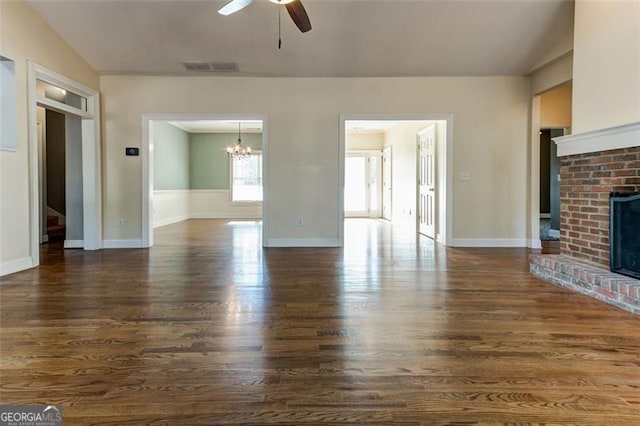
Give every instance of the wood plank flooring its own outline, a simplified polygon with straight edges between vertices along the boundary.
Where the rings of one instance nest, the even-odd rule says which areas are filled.
[[[427,239],[398,231],[385,222],[347,220],[345,249],[262,249],[260,223],[217,220],[193,220],[156,229],[154,248],[86,252],[43,245],[41,267],[0,278],[0,403],[5,404],[62,404],[64,425],[202,424],[209,425],[241,424],[332,425],[346,424],[407,425],[532,423],[622,425],[640,424],[640,318],[528,275],[527,249],[459,249],[439,247]]]

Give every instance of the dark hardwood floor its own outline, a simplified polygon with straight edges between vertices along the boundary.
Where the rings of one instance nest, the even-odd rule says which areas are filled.
[[[352,424],[407,425],[513,423],[640,425],[640,318],[529,276],[527,249],[460,249],[439,247],[427,239],[396,230],[384,221],[347,220],[345,249],[262,249],[260,223],[216,220],[193,220],[156,229],[154,248],[96,251],[62,250],[59,245],[43,245],[41,267],[0,278],[0,403],[5,404],[62,404],[64,425],[203,424],[255,424],[322,425]]]

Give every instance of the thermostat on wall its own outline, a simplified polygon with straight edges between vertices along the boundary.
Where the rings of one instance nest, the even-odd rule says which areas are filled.
[[[126,148],[125,149],[125,155],[128,156],[139,156],[139,148],[135,147],[128,147]]]

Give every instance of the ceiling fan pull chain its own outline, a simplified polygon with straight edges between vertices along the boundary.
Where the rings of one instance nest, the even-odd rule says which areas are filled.
[[[278,34],[279,38],[278,43],[278,49],[281,49],[282,44],[281,33],[281,15],[282,7],[280,6],[277,8],[279,9],[278,24]]]

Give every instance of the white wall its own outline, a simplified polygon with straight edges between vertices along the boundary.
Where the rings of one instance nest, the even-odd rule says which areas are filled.
[[[18,152],[0,151],[0,274],[9,273],[32,266],[29,249],[29,222],[30,218],[29,199],[28,131],[27,108],[27,60],[31,60],[52,70],[93,88],[99,88],[99,79],[97,73],[74,51],[23,1],[0,1],[0,54],[15,61],[17,113],[17,134]]]
[[[454,118],[453,145],[454,170],[470,170],[474,179],[468,182],[454,182],[454,238],[496,238],[517,239],[525,237],[527,119],[529,95],[528,79],[522,77],[365,78],[254,78],[103,76],[101,82],[104,109],[105,189],[104,234],[107,239],[141,239],[141,164],[139,158],[124,159],[120,153],[129,141],[141,141],[141,115],[147,113],[265,114],[268,122],[268,201],[265,207],[269,216],[267,238],[292,240],[307,239],[337,239],[339,227],[339,118],[341,114],[411,114],[452,113]],[[130,227],[116,228],[117,217],[124,217]],[[296,226],[297,218],[305,218],[305,227]]]
[[[153,228],[190,219],[225,218],[236,219],[261,219],[262,205],[253,203],[249,204],[232,204],[230,190],[155,190],[153,194]]]
[[[420,122],[404,123],[400,122],[386,132],[384,146],[392,146],[392,222],[412,230],[416,228],[416,211],[417,148],[417,133],[427,127],[428,122]]]
[[[573,88],[573,133],[576,134],[640,121],[640,1],[634,0],[586,1],[580,0],[575,5],[574,71]]]

